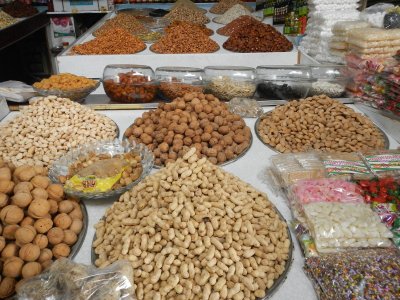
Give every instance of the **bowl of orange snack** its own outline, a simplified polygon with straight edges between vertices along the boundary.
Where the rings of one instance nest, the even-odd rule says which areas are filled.
[[[48,96],[52,95],[63,98],[68,98],[74,101],[81,102],[92,92],[100,85],[100,81],[68,73],[60,73],[49,77],[33,84],[33,88],[40,94],[44,96]]]

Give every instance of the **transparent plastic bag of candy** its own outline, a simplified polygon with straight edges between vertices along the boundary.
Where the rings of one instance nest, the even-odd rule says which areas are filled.
[[[394,248],[386,248],[384,249],[365,249],[347,252],[323,255],[307,258],[304,267],[304,271],[312,282],[320,299],[328,300],[361,299],[400,299],[400,258],[399,251]]]
[[[48,270],[39,275],[27,280],[17,290],[17,294],[15,299],[20,300],[102,300],[135,300],[133,281],[133,269],[129,262],[121,260],[101,269],[91,266],[76,263],[64,258],[56,261],[52,264]]]
[[[315,242],[318,252],[323,253],[335,252],[347,249],[353,249],[373,247],[391,247],[393,245],[390,239],[394,236],[387,227],[381,222],[379,217],[372,210],[368,204],[361,203],[317,202],[303,205],[303,209],[306,223]]]
[[[314,256],[318,256],[318,252],[317,252],[314,240],[310,234],[307,228],[299,221],[295,219],[291,222],[291,226],[294,232],[302,250],[304,255],[306,258]]]
[[[228,109],[233,113],[240,115],[241,117],[250,118],[255,118],[259,117],[263,114],[263,110],[259,103],[254,99],[247,98],[243,98],[235,97],[228,102]]]

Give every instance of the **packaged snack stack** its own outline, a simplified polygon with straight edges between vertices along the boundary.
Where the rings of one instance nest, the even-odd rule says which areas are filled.
[[[332,30],[332,26],[339,21],[344,21],[359,20],[359,13],[357,10],[358,5],[358,0],[309,0],[309,18],[306,30],[306,35],[303,39],[300,45],[301,50],[319,61],[325,62],[342,63],[342,59],[336,56],[332,56],[329,52],[329,47],[330,40],[333,35]]]
[[[366,48],[357,47],[356,44],[348,44],[352,52],[344,57],[347,64],[347,75],[352,78],[352,82],[347,86],[348,91],[358,100],[381,111],[385,115],[389,117],[400,117],[400,61],[399,56],[387,57],[388,54],[396,53],[395,48],[399,54],[400,44],[398,39],[389,38],[382,33],[380,34],[386,36],[386,40],[368,42],[357,40],[357,45],[373,45],[376,47]],[[394,31],[398,32],[399,28],[390,30],[384,30],[385,32]],[[399,46],[394,46],[397,42]]]
[[[330,44],[330,54],[342,58],[346,55],[349,48],[348,39],[348,33],[355,29],[359,29],[363,28],[364,29],[370,27],[369,23],[364,21],[340,21],[335,24],[332,29],[333,36],[332,36]]]

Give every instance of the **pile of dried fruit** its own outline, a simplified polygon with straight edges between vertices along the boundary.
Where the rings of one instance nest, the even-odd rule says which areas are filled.
[[[93,244],[98,258],[94,264],[104,267],[119,259],[126,259],[130,261],[134,270],[135,291],[137,299],[251,299],[262,298],[284,271],[288,262],[291,244],[286,223],[278,214],[266,195],[234,176],[213,165],[205,158],[200,159],[195,155],[196,149],[192,148],[183,157],[154,174],[147,177],[130,191],[124,194],[106,213],[105,218],[96,225],[96,239]]]
[[[240,30],[242,28],[246,26],[259,26],[263,23],[259,21],[250,16],[245,15],[238,18],[237,18],[226,25],[222,27],[217,30],[217,33],[221,35],[228,36],[232,35],[236,30]]]
[[[186,53],[210,53],[215,52],[219,49],[219,45],[207,35],[203,31],[203,30],[195,27],[175,26],[175,30],[171,31],[154,43],[150,49],[154,52],[159,53],[169,54]]]
[[[16,19],[12,17],[6,13],[2,11],[0,11],[0,29],[7,27],[11,25],[12,25],[17,22],[17,19]]]
[[[33,86],[39,89],[43,89],[47,90],[56,89],[65,91],[70,90],[87,88],[94,87],[97,83],[97,81],[81,76],[76,75],[68,73],[59,73],[61,74],[56,74],[49,77],[33,84]]]
[[[0,286],[0,299],[7,298],[13,294],[16,286],[24,280],[32,277],[40,273],[49,266],[54,258],[66,257],[70,256],[71,248],[76,242],[83,227],[83,215],[80,205],[77,201],[64,197],[63,186],[56,184],[52,184],[47,175],[47,169],[42,167],[22,166],[15,169],[9,166],[0,160],[0,225],[2,229],[0,237],[0,247],[2,263],[0,268],[2,275]]]
[[[124,29],[118,28],[114,28],[105,31],[102,35],[94,39],[79,45],[75,45],[72,49],[72,53],[84,55],[90,55],[113,54],[132,54],[145,50],[146,46],[144,42]]]
[[[170,103],[160,103],[157,109],[144,113],[142,117],[137,119],[125,132],[125,136],[136,142],[145,144],[155,154],[155,165],[162,165],[177,160],[190,147],[195,146],[199,156],[206,156],[213,164],[220,164],[235,158],[250,146],[251,132],[241,117],[230,112],[225,103],[221,102],[211,94],[206,95],[201,93],[190,93],[181,98],[177,98]]]
[[[374,149],[382,149],[384,146],[384,140],[381,133],[371,121],[366,117],[341,103],[326,96],[323,95],[292,101],[285,105],[277,107],[272,111],[262,117],[257,129],[263,141],[277,150],[284,153],[295,152],[304,152],[313,149],[322,151],[339,152],[351,152],[364,151]]]
[[[15,18],[20,18],[32,16],[38,13],[37,9],[31,5],[18,1],[14,1],[12,2],[7,4],[2,7],[2,10],[6,13]]]
[[[231,51],[236,52],[246,53],[251,52],[282,52],[291,51],[293,48],[293,44],[283,35],[276,30],[273,26],[264,24],[250,24],[248,25],[236,30],[223,45],[224,48]]]

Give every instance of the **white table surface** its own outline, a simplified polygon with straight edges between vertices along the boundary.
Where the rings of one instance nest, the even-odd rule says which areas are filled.
[[[254,131],[254,126],[256,119],[250,118],[245,118],[246,124],[251,128],[253,136],[253,142],[250,149],[243,157],[236,161],[223,167],[223,169],[234,174],[261,191],[266,193],[271,201],[287,220],[291,220],[290,210],[285,201],[281,196],[275,194],[272,188],[269,187],[264,179],[265,170],[268,165],[269,157],[275,153],[263,144],[257,137]],[[294,242],[293,262],[288,273],[287,279],[283,283],[273,295],[271,299],[278,300],[300,299],[311,300],[317,299],[311,283],[306,276],[302,268],[304,260],[299,246],[293,233],[292,238]],[[86,202],[89,219],[87,233],[83,244],[74,260],[80,263],[91,264],[91,244],[95,231],[93,227],[103,215],[106,209],[111,206],[112,200],[104,201],[99,200],[97,201]],[[138,117],[145,111],[141,110],[115,110],[113,111],[98,111],[114,120],[119,126],[121,136],[128,127]],[[390,147],[392,149],[396,148],[400,145],[389,135]],[[18,113],[12,112],[0,123],[2,123],[14,117]],[[264,108],[265,111],[273,110],[273,107]]]

